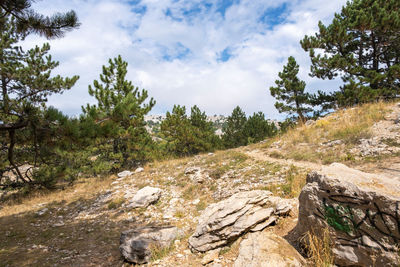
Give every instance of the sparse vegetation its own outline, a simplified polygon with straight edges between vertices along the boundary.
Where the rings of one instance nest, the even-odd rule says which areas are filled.
[[[203,212],[209,205],[243,191],[266,190],[290,203],[295,202],[306,182],[306,174],[327,164],[341,162],[366,168],[377,165],[387,166],[400,158],[400,141],[397,135],[400,105],[396,107],[396,115],[390,111],[399,95],[400,77],[400,2],[395,0],[350,0],[334,18],[330,26],[320,23],[317,35],[304,37],[300,44],[311,58],[310,76],[325,79],[342,78],[343,85],[334,92],[318,91],[314,95],[305,91],[306,83],[298,78],[300,67],[291,55],[270,92],[277,99],[276,110],[289,115],[278,123],[270,120],[261,111],[249,116],[237,105],[226,121],[209,121],[205,112],[196,105],[190,108],[190,115],[186,114],[186,107],[178,104],[161,120],[146,123],[145,118],[155,105],[147,90],[137,88],[127,79],[128,63],[118,56],[103,66],[100,78],[89,85],[89,93],[96,101],[95,105],[82,103],[82,114],[71,118],[47,104],[48,98],[71,89],[78,80],[79,76],[63,77],[52,73],[60,64],[49,56],[50,46],[46,44],[25,51],[19,44],[32,32],[48,38],[56,38],[80,25],[74,11],[47,17],[35,12],[31,7],[34,0],[0,1],[0,266],[119,266],[123,263],[118,246],[121,230],[159,224],[176,226],[185,236],[164,247],[151,245],[151,262],[160,261],[162,266],[201,266],[201,256],[188,251],[188,239]],[[350,206],[327,204],[324,199],[321,216],[329,227],[320,232],[308,232],[304,238],[305,252],[312,266],[329,267],[334,265],[333,244],[329,230],[351,235],[358,230]],[[235,236],[219,253],[219,259],[228,259],[223,263],[230,266],[237,257],[241,238]],[[139,208],[129,203],[144,186],[154,186],[156,199]],[[273,231],[288,234],[298,220],[291,209],[288,217],[278,221]],[[144,168],[126,177],[116,176],[123,169],[134,171],[139,166]],[[377,135],[382,121],[390,125],[384,135]],[[174,10],[167,9],[175,23],[182,18],[173,16]],[[136,68],[133,77],[144,77]],[[268,217],[261,224],[273,221],[277,217]],[[379,211],[381,220],[391,216]],[[372,220],[368,210],[361,216]],[[277,209],[282,203],[277,201],[275,215],[283,209]],[[378,152],[368,149],[378,143]],[[371,255],[372,266],[378,256]],[[249,227],[244,232],[256,230]],[[149,125],[158,125],[152,130]]]
[[[115,209],[121,207],[122,205],[125,201],[125,199],[123,198],[117,198],[119,199],[115,199],[109,202],[108,205],[108,209]]]
[[[270,155],[277,158],[281,158],[285,157],[297,160],[302,160],[322,163],[327,164],[336,161],[353,161],[354,159],[349,153],[350,149],[357,145],[360,139],[371,137],[370,127],[375,123],[383,119],[385,115],[389,110],[390,103],[378,102],[380,103],[366,104],[357,108],[343,109],[316,121],[315,124],[309,126],[301,125],[289,130],[283,135],[279,139],[283,145],[279,151],[273,151]],[[336,140],[343,144],[340,150],[334,147],[324,146],[324,144]]]
[[[175,248],[174,242],[170,242],[172,243],[168,246],[163,247],[159,247],[154,245],[151,247],[151,261],[153,262],[157,260],[159,260],[165,257],[172,252]]]
[[[307,253],[313,266],[320,267],[331,267],[334,263],[334,258],[332,252],[333,245],[330,238],[329,229],[325,228],[322,234],[322,239],[314,233],[310,232],[306,235],[305,240],[306,247]]]

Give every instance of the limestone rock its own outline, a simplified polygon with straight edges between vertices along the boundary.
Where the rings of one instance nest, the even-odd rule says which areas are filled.
[[[142,167],[140,167],[136,169],[134,173],[140,173],[144,171],[144,168]]]
[[[131,171],[126,170],[126,171],[121,172],[116,175],[120,178],[123,178],[129,176],[133,174]]]
[[[193,251],[204,252],[226,245],[232,242],[242,235],[254,229],[261,230],[274,222],[277,216],[283,216],[288,214],[291,208],[290,200],[285,200],[278,197],[273,197],[271,192],[262,190],[253,190],[255,191],[240,192],[223,201],[210,205],[200,216],[198,225],[194,234],[189,239],[189,246]]]
[[[335,263],[341,266],[398,266],[398,254],[396,250],[400,240],[400,180],[391,178],[376,174],[369,174],[349,168],[342,164],[334,163],[332,165],[325,167],[319,172],[313,172],[308,175],[306,185],[302,190],[299,199],[299,219],[297,227],[298,234],[303,234],[313,229],[316,234],[320,234],[324,228],[328,227],[332,241],[335,245],[334,249]]]
[[[144,208],[149,206],[149,205],[154,203],[158,201],[161,196],[162,192],[162,190],[161,189],[148,186],[146,186],[138,191],[130,202],[131,203],[127,206],[130,208],[136,208],[140,207]]]
[[[263,231],[265,232],[250,233],[241,241],[238,258],[235,260],[234,267],[246,267],[250,266],[254,267],[275,266],[295,267],[306,266],[306,262],[302,256],[284,239],[270,232]]]
[[[135,229],[122,232],[120,239],[120,251],[123,257],[129,262],[139,264],[143,264],[149,262],[151,257],[152,249],[156,248],[159,249],[170,246],[174,239],[178,238],[178,228],[170,226],[157,227],[155,226],[148,226],[144,227]]]

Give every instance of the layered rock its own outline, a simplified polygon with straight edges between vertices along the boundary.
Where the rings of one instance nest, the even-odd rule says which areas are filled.
[[[161,249],[170,246],[174,240],[178,237],[178,228],[171,226],[158,227],[156,226],[148,226],[144,227],[135,229],[122,232],[120,239],[120,251],[125,260],[129,262],[138,264],[142,264],[146,263],[150,261],[152,254],[153,249]]]
[[[270,232],[265,231],[260,233],[258,232],[248,234],[241,242],[237,259],[235,260],[234,267],[246,267],[250,266],[254,267],[275,266],[297,267],[306,266],[306,262],[302,256],[284,239]]]
[[[328,228],[330,232],[330,236],[335,247],[333,249],[336,264],[343,266],[399,266],[397,249],[400,242],[400,180],[374,174],[369,174],[349,168],[342,164],[335,163],[317,172],[310,173],[307,178],[307,185],[303,188],[299,198],[299,218],[297,230],[301,235],[311,230],[320,235],[323,229]]]
[[[210,205],[200,216],[198,225],[194,234],[189,239],[189,246],[193,251],[204,252],[226,245],[234,241],[240,236],[250,231],[260,231],[275,222],[279,216],[287,215],[290,211],[292,207],[289,200],[285,200],[278,197],[273,197],[271,192],[262,190],[253,190],[255,191],[240,192],[223,201]]]
[[[136,193],[128,206],[130,208],[140,208],[138,207],[145,208],[149,206],[149,205],[154,203],[158,201],[161,196],[162,192],[162,190],[161,189],[148,186],[145,187],[141,189]]]

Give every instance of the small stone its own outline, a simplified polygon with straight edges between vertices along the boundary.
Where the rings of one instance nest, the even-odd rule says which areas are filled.
[[[48,208],[45,208],[37,212],[35,213],[40,216],[44,214],[48,211]]]
[[[219,255],[220,249],[214,249],[216,250],[212,250],[207,253],[206,253],[201,262],[202,265],[206,265],[212,262],[217,259]]]
[[[177,258],[183,258],[185,256],[181,254],[177,254],[177,256],[176,254]]]
[[[120,178],[123,178],[129,176],[133,174],[131,171],[126,170],[126,171],[121,172],[116,175]]]
[[[175,240],[174,242],[175,246],[179,246],[181,242],[180,240]]]
[[[200,199],[197,199],[191,202],[193,203],[191,204],[196,205],[200,203]]]
[[[134,173],[140,173],[144,171],[144,168],[142,167],[140,167],[136,169]]]
[[[128,206],[128,208],[136,208],[141,207],[145,208],[154,203],[158,201],[161,196],[162,191],[161,189],[147,186],[138,191],[133,198],[131,202]]]
[[[173,215],[169,214],[164,214],[163,217],[163,219],[169,219],[173,218]]]

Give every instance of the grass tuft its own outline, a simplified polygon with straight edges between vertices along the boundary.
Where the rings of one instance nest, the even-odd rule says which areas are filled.
[[[328,228],[325,228],[322,232],[322,236],[318,236],[312,231],[307,233],[306,238],[306,250],[310,260],[312,262],[312,266],[319,267],[329,267],[333,266],[334,262],[334,257],[332,251],[333,245],[330,236]]]

